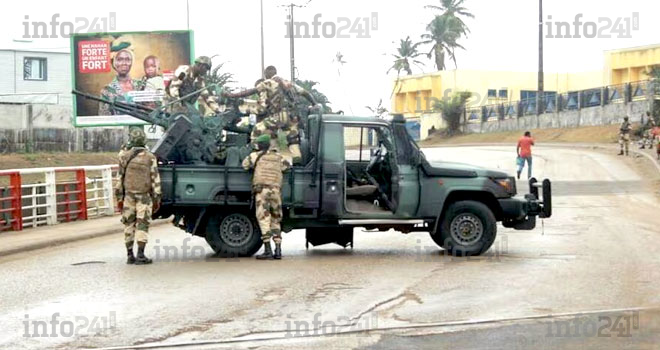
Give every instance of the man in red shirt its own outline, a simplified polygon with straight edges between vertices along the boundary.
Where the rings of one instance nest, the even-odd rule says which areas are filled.
[[[519,179],[524,166],[525,162],[527,162],[528,168],[528,178],[531,178],[532,174],[532,155],[531,148],[534,144],[534,140],[531,136],[531,132],[527,131],[523,135],[519,140],[517,146],[517,152],[518,156],[517,165],[518,163],[517,178]]]

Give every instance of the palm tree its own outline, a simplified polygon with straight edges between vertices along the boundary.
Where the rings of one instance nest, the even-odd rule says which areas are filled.
[[[229,72],[221,72],[224,63],[220,63],[211,70],[206,77],[206,85],[208,86],[212,85],[217,84],[217,86],[211,89],[216,92],[220,92],[223,88],[227,89],[225,86],[226,84],[234,82],[233,78],[233,74]]]
[[[296,84],[312,94],[317,103],[323,104],[323,113],[327,114],[332,113],[332,109],[327,104],[331,104],[326,95],[319,91],[313,86],[319,84],[318,82],[310,80],[300,80],[296,79]],[[311,105],[306,99],[299,99],[298,104],[299,108],[305,109]]]
[[[392,55],[395,59],[394,63],[387,72],[388,73],[393,69],[397,71],[397,76],[399,76],[401,71],[402,70],[406,71],[407,75],[412,75],[411,62],[419,67],[419,66],[424,64],[420,61],[414,59],[418,57],[424,53],[418,52],[417,47],[422,43],[413,43],[408,35],[405,40],[401,38],[399,46],[397,49],[397,54]]]
[[[422,35],[422,44],[433,44],[427,55],[429,59],[434,56],[436,69],[443,70],[446,68],[445,61],[445,52],[454,61],[455,67],[457,65],[454,53],[456,48],[465,48],[456,42],[461,35],[466,33],[460,24],[460,20],[455,17],[451,16],[438,15],[428,24],[426,29],[428,33]]]
[[[389,111],[382,104],[382,99],[380,99],[378,105],[374,107],[369,106],[365,106],[366,108],[379,118],[384,118],[384,117]]]
[[[440,0],[440,6],[432,5],[428,5],[424,7],[441,11],[443,16],[452,17],[456,18],[458,21],[462,31],[465,33],[469,32],[469,29],[460,17],[465,17],[474,18],[475,16],[471,13],[466,8],[462,6],[465,0]]]
[[[461,118],[465,110],[465,105],[472,94],[467,91],[454,93],[450,99],[443,99],[434,103],[434,110],[441,111],[442,117],[447,123],[447,131],[449,136],[452,136],[460,131]]]

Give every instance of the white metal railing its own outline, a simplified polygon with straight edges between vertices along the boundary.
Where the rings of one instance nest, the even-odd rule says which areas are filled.
[[[14,192],[13,197],[4,200],[20,203],[20,210],[12,211],[8,224],[19,222],[21,225],[0,225],[0,229],[5,226],[20,230],[25,227],[34,227],[42,225],[54,225],[61,221],[78,220],[116,214],[116,210],[113,189],[113,179],[118,167],[114,165],[20,169],[0,170],[0,176],[11,176],[20,183],[20,191]],[[68,179],[59,181],[56,174],[68,174]],[[91,177],[91,173],[99,174]]]

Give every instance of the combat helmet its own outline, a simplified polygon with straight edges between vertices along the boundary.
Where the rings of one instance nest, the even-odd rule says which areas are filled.
[[[210,68],[211,70],[212,64],[211,58],[210,58],[207,56],[200,56],[196,58],[194,63],[197,64],[202,64],[207,66],[209,70]]]
[[[131,129],[129,132],[129,145],[132,147],[145,147],[146,143],[146,135],[143,129],[141,128],[136,127]]]

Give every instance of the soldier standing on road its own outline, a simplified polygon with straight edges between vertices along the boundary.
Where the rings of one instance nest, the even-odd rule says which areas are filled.
[[[244,169],[255,168],[252,183],[252,189],[255,196],[256,217],[258,221],[265,249],[263,253],[257,256],[258,260],[281,259],[281,230],[280,223],[282,216],[282,199],[281,195],[282,175],[292,164],[281,154],[269,135],[261,135],[256,140],[258,151],[252,153],[244,159],[242,165]],[[270,241],[271,237],[275,244],[275,251],[273,254]]]
[[[629,122],[629,118],[627,115],[620,127],[619,141],[620,147],[620,153],[617,155],[624,155],[624,148],[625,150],[625,155],[628,156],[630,137],[630,133],[632,129],[631,123]]]
[[[175,100],[206,87],[205,77],[211,68],[211,59],[206,56],[200,56],[195,60],[195,64],[192,67],[187,65],[180,66],[176,69],[174,78],[170,83],[167,89],[168,94],[171,100]],[[186,112],[187,110],[183,102],[191,104],[198,102],[201,110],[202,115],[207,116],[219,112],[220,108],[215,96],[210,93],[207,88],[204,90],[187,98],[180,104],[175,104],[175,110]]]
[[[156,157],[145,147],[146,136],[143,130],[139,128],[133,128],[130,132],[129,150],[122,150],[119,154],[119,168],[117,186],[115,193],[119,208],[122,213],[122,222],[124,226],[125,241],[127,252],[127,264],[149,264],[153,261],[144,255],[144,250],[148,240],[148,231],[152,213],[160,208],[161,186]],[[138,251],[137,257],[134,256],[133,249],[135,239],[137,239]]]

